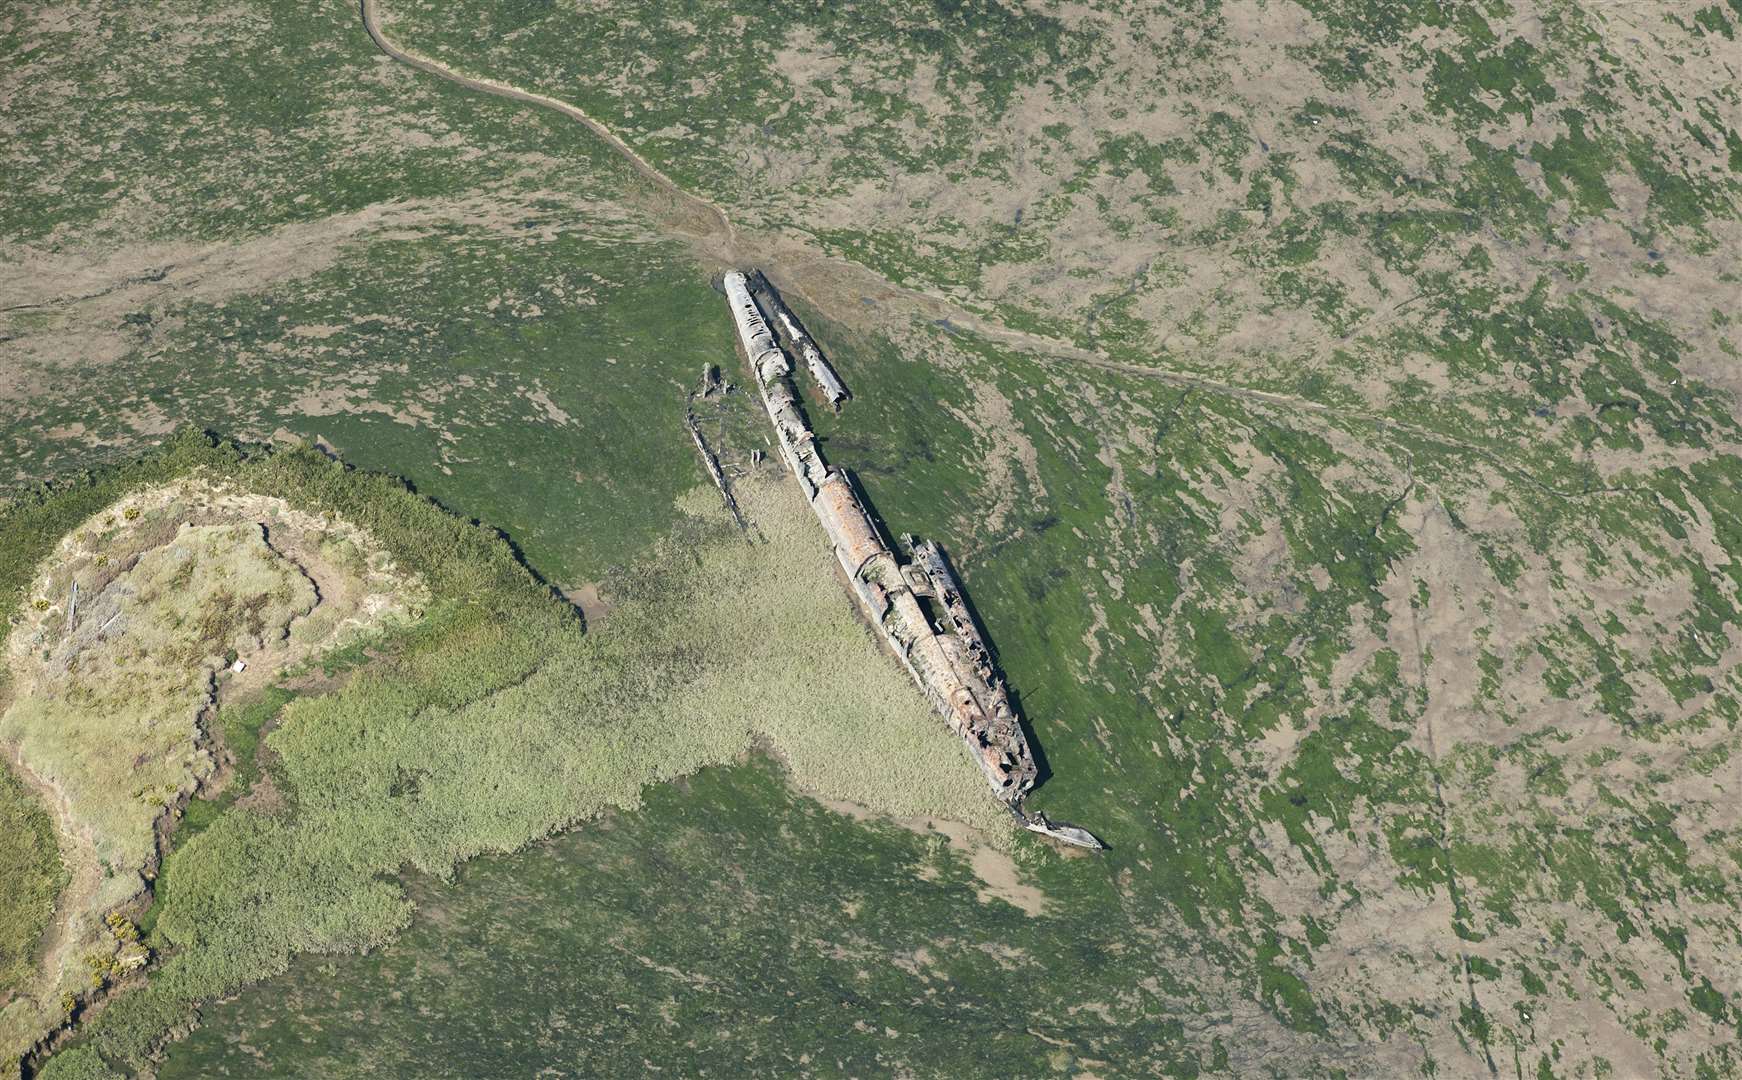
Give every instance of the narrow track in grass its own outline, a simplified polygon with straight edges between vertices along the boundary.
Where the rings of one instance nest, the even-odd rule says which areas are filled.
[[[1558,488],[1509,463],[1489,447],[1391,417],[1336,406],[1283,393],[1238,385],[1195,373],[1121,361],[1064,340],[1013,328],[964,308],[948,298],[894,283],[862,264],[818,251],[787,234],[746,236],[722,206],[679,185],[600,120],[570,102],[495,79],[468,74],[390,40],[380,26],[381,0],[358,0],[364,28],[381,53],[411,68],[473,90],[554,111],[582,125],[622,157],[664,205],[651,207],[667,228],[691,242],[712,271],[755,265],[771,275],[780,286],[836,320],[851,324],[863,318],[858,305],[842,305],[828,294],[874,301],[883,317],[898,307],[925,321],[1019,351],[1045,363],[1064,362],[1263,405],[1361,424],[1481,458],[1507,477],[1562,499],[1649,491],[1637,485],[1594,485],[1578,490]]]
[[[680,186],[598,119],[570,102],[495,79],[468,74],[392,41],[380,27],[381,0],[359,0],[364,28],[377,47],[388,56],[415,69],[476,91],[552,110],[580,124],[613,148],[653,190],[684,212],[678,215],[661,215],[670,229],[693,241],[720,270],[753,264],[776,278],[783,291],[795,292],[832,317],[841,318],[840,306],[821,298],[806,280],[824,272],[840,292],[850,292],[886,306],[899,301],[927,321],[1049,359],[1074,361],[1120,374],[1165,380],[1183,386],[1285,406],[1334,413],[1335,409],[1310,400],[1243,387],[1202,376],[1145,365],[1122,362],[1064,340],[1015,329],[964,308],[948,298],[891,282],[867,267],[795,242],[794,237],[761,235],[747,239],[721,206]]]
[[[723,239],[729,249],[736,240],[736,228],[727,214],[717,205],[680,187],[601,122],[577,106],[554,97],[530,91],[500,81],[462,73],[442,63],[402,47],[385,36],[379,25],[379,4],[374,0],[359,0],[363,26],[374,44],[386,55],[403,64],[473,90],[556,111],[587,128],[622,157],[640,177],[686,213],[665,222],[678,231],[703,240]],[[693,215],[694,221],[683,220]]]

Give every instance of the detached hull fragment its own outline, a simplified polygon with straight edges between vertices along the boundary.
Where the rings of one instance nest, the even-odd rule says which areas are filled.
[[[747,276],[735,271],[725,275],[724,286],[746,357],[754,371],[782,456],[827,535],[861,609],[940,716],[962,740],[993,791],[1026,828],[1082,847],[1101,847],[1086,831],[1025,814],[1020,804],[1037,779],[1037,767],[1017,715],[988,648],[969,611],[959,582],[936,543],[908,539],[913,558],[903,562],[888,545],[846,474],[824,461],[789,376],[793,369],[753,297]]]
[[[1053,822],[1043,813],[1037,811],[1030,815],[1016,810],[1017,820],[1026,830],[1047,836],[1066,844],[1092,850],[1104,850],[1104,845],[1084,828],[1062,822]]]
[[[790,347],[802,357],[809,372],[830,404],[838,411],[842,403],[852,395],[821,352],[817,345],[778,293],[760,271],[755,271],[747,279],[749,291],[774,317],[780,328],[784,330]]]

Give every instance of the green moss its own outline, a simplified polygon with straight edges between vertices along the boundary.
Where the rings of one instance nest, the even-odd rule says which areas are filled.
[[[209,826],[240,797],[248,793],[262,774],[258,754],[263,729],[282,713],[283,707],[298,696],[298,692],[281,686],[270,686],[259,696],[242,704],[220,708],[215,717],[214,725],[222,740],[222,745],[232,759],[231,772],[222,790],[213,795],[196,797],[188,802],[173,834],[173,841],[178,846]],[[168,883],[160,876],[154,892],[158,900],[162,900]],[[333,662],[329,656],[322,656],[319,662],[324,666]],[[365,647],[360,643],[349,647],[360,651]]]
[[[1436,51],[1428,80],[1427,101],[1430,109],[1440,114],[1451,114],[1461,126],[1472,127],[1495,123],[1512,114],[1533,118],[1535,107],[1553,101],[1556,94],[1543,75],[1544,57],[1535,46],[1522,39],[1514,39],[1498,49],[1486,49],[1487,41],[1467,43],[1454,52]],[[1497,107],[1487,102],[1498,98]]]
[[[1699,984],[1688,991],[1689,1002],[1697,1010],[1719,1024],[1729,1024],[1730,1007],[1725,996],[1714,988],[1708,978],[1702,978]]]

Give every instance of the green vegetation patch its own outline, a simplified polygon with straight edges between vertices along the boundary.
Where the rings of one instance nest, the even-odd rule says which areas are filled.
[[[9,764],[0,763],[0,881],[5,883],[0,892],[0,1004],[31,981],[34,974],[37,946],[53,913],[55,896],[66,879],[59,852],[53,822],[35,793],[29,790],[12,771]]]
[[[742,482],[739,499],[754,523],[753,543],[730,526],[711,488],[680,504],[682,528],[642,563],[605,583],[614,606],[603,629],[585,633],[571,608],[532,578],[497,534],[460,522],[400,485],[348,470],[306,450],[248,456],[194,439],[169,450],[213,483],[286,501],[296,511],[356,522],[399,565],[429,584],[428,614],[380,642],[378,657],[337,689],[284,701],[255,767],[275,797],[237,800],[174,849],[165,862],[147,944],[165,959],[141,988],[120,993],[89,1026],[89,1044],[105,1058],[135,1068],[194,1003],[282,970],[295,953],[341,951],[382,945],[404,926],[412,908],[399,888],[381,877],[406,864],[440,876],[479,852],[510,850],[606,808],[635,806],[644,786],[734,758],[756,743],[772,746],[805,788],[895,814],[940,814],[995,830],[1009,826],[960,747],[854,618],[845,596],[818,586],[827,581],[832,558],[803,501],[770,476]]]
[[[760,758],[648,790],[645,803],[511,856],[484,856],[460,867],[451,882],[413,875],[405,885],[419,915],[396,941],[370,953],[301,957],[279,979],[201,1009],[201,1026],[156,1066],[162,1080],[226,1075],[406,1078],[493,1075],[757,1075],[1023,1077],[1076,1069],[1180,1077],[1209,1074],[1213,1056],[1188,1048],[1181,1025],[1151,996],[1121,1003],[1114,995],[1124,966],[1091,939],[1093,915],[1054,904],[1039,916],[976,895],[980,882],[964,857],[933,831],[849,821],[794,793],[777,770]]]

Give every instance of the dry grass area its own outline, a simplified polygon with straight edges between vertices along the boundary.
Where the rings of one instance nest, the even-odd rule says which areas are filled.
[[[211,755],[199,745],[202,713],[212,700],[215,679],[230,655],[261,661],[267,649],[286,646],[290,623],[311,613],[317,597],[313,582],[268,547],[261,525],[182,525],[153,537],[150,523],[137,531],[150,547],[139,553],[122,537],[116,555],[99,555],[80,570],[62,565],[42,583],[73,599],[54,605],[40,595],[28,608],[32,615],[12,637],[11,663],[19,697],[5,716],[4,736],[19,742],[22,757],[39,777],[65,794],[77,820],[97,838],[97,858],[114,867],[143,868],[155,849],[153,826],[162,811],[211,775]]]
[[[761,471],[733,488],[754,531],[755,544],[725,540],[692,550],[681,531],[655,549],[654,565],[666,568],[654,595],[614,608],[606,632],[636,648],[671,649],[702,644],[711,655],[680,685],[665,707],[667,722],[675,726],[740,731],[774,749],[799,789],[829,799],[846,800],[894,817],[928,815],[971,824],[995,842],[1010,834],[1008,815],[990,796],[959,740],[934,716],[901,667],[885,655],[837,580],[837,564],[817,521],[777,461],[765,458]],[[688,518],[722,528],[724,515],[716,490],[699,487],[679,503]],[[693,570],[671,574],[690,559],[699,556]]]

